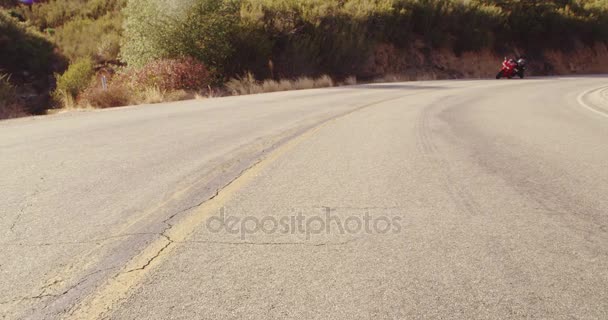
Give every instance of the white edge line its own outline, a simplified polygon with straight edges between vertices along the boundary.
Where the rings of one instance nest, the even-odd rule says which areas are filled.
[[[577,100],[580,105],[593,112],[604,117],[608,118],[608,113],[604,111],[599,110],[596,108],[591,106],[584,101],[583,98],[590,93],[594,91],[599,90],[603,88],[608,88],[608,85],[604,85],[602,86],[587,90],[578,95]]]

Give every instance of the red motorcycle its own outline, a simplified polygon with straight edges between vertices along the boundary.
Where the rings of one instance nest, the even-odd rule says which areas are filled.
[[[507,59],[506,56],[502,64],[502,68],[495,77],[498,79],[505,77],[510,79],[516,76],[521,77],[519,78],[523,79],[525,75],[526,66],[525,68],[526,61],[522,57],[518,60],[512,59]]]

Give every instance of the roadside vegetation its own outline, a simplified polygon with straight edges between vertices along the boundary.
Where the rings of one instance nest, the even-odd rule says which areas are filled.
[[[0,74],[0,119],[11,118],[22,116],[26,114],[24,107],[19,103],[16,89],[10,82],[10,77],[5,74]]]
[[[608,42],[608,0],[241,0],[47,0],[27,7],[11,0],[0,0],[0,73],[5,75],[1,83],[9,84],[14,96],[11,103],[27,113],[39,113],[49,107],[87,107],[104,108],[128,104],[149,103],[221,94],[242,94],[333,86],[337,83],[351,83],[371,77],[399,78],[382,74],[370,74],[365,65],[378,45],[388,45],[403,51],[416,49],[425,54],[441,49],[450,49],[455,55],[484,49],[503,54],[517,47],[531,55],[541,56],[545,50],[569,51],[579,47]],[[40,97],[26,102],[26,95]],[[102,86],[101,76],[106,78],[106,87]]]

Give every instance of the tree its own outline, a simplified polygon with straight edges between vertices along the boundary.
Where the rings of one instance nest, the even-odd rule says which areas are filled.
[[[153,60],[164,58],[172,58],[193,57],[201,61],[212,70],[222,71],[233,49],[232,42],[238,23],[238,2],[229,0],[182,0],[168,3],[164,1],[154,0],[129,0],[125,10],[126,19],[125,26],[125,36],[122,49],[122,57],[131,66],[142,66]]]

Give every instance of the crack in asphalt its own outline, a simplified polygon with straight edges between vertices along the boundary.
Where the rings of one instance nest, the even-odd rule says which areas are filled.
[[[163,255],[170,248],[176,243],[184,242],[183,239],[188,236],[191,232],[185,235],[181,235],[182,240],[178,241],[169,237],[168,234],[177,224],[172,222],[182,214],[201,207],[217,198],[219,194],[248,172],[257,166],[265,160],[267,154],[272,152],[298,137],[302,137],[307,132],[312,132],[312,130],[343,116],[353,113],[364,108],[385,102],[400,99],[411,95],[400,95],[398,96],[385,99],[361,106],[330,118],[310,126],[297,131],[296,133],[285,137],[276,142],[247,159],[251,164],[246,167],[215,191],[212,196],[196,204],[180,210],[170,215],[160,223],[166,226],[162,232],[153,234],[164,237],[167,241],[157,250],[148,247],[139,252],[143,256],[148,256],[145,263],[138,267],[125,270],[127,267],[110,277],[108,281],[119,281],[121,276],[128,274],[133,274],[144,271],[152,265],[154,261]],[[102,306],[107,304],[111,305],[125,299],[116,295],[125,294],[129,288],[125,288],[124,291],[112,292],[111,284],[107,292],[104,296],[103,289],[100,297]],[[82,311],[86,314],[91,311],[86,311],[86,304],[78,304],[64,312],[71,315]],[[307,244],[310,246],[317,246],[344,245],[359,239],[353,239],[339,243]],[[301,245],[298,243],[290,244],[286,243],[281,245]],[[95,301],[95,294],[92,294],[92,301]],[[278,245],[273,243],[268,243],[264,245]],[[98,310],[97,312],[105,313],[106,311]],[[131,261],[140,257],[135,256]],[[150,254],[146,251],[152,249]],[[110,299],[106,302],[102,302],[108,299]],[[239,158],[238,162],[242,162]]]
[[[241,175],[261,161],[261,159],[249,167],[241,171],[237,177],[231,180],[224,186],[222,188],[216,189],[216,192],[209,198],[197,204],[178,211],[161,222],[167,226],[161,233],[156,233],[160,236],[164,237],[168,242],[162,247],[140,267],[134,268],[120,273],[129,273],[137,271],[143,271],[155,260],[170,246],[178,241],[172,240],[166,233],[172,229],[174,225],[170,221],[177,217],[179,215],[189,211],[197,208],[203,205],[207,202],[212,200],[217,197],[222,190],[240,177]],[[120,274],[119,272],[114,278],[118,277]]]
[[[10,233],[15,233],[14,229],[15,229],[18,223],[20,222],[21,218],[25,212],[26,209],[32,206],[32,204],[27,202],[27,199],[35,197],[41,192],[40,187],[40,183],[38,183],[34,191],[30,195],[26,197],[25,202],[25,204],[21,207],[20,211],[17,215],[9,228]],[[39,180],[45,181],[44,176],[43,176],[39,178],[41,179]]]
[[[13,232],[17,224],[21,218],[22,214],[23,216],[24,210],[30,205],[25,205],[27,206],[23,206],[18,214],[9,228],[10,231]]]
[[[174,243],[174,241],[168,236],[167,236],[164,232],[159,235],[163,237],[167,240],[166,246],[165,244],[161,249],[157,251],[155,255],[148,259],[148,261],[140,267],[131,269],[121,273],[130,273],[132,272],[145,270],[148,266],[164,252],[168,247]]]
[[[162,223],[170,226],[164,230],[163,233],[167,231],[173,227],[173,225],[170,221],[177,217],[179,215],[202,206],[203,205],[219,196],[220,192],[237,180],[246,172],[252,168],[256,166],[263,161],[263,155],[280,145],[280,143],[276,143],[278,144],[274,144],[268,148],[261,151],[260,156],[255,162],[239,172],[236,176],[219,188],[217,188],[214,194],[210,197],[194,205],[190,206],[175,213],[166,218]],[[240,162],[240,160],[237,161]]]
[[[185,213],[202,206],[206,203],[213,200],[219,196],[220,192],[237,180],[246,172],[263,161],[263,155],[269,151],[276,147],[276,145],[272,145],[272,146],[264,150],[260,154],[260,158],[255,161],[254,163],[242,170],[233,178],[221,187],[216,189],[215,193],[207,199],[196,204],[180,210],[166,218],[166,219],[161,222],[167,226],[161,233],[153,233],[165,238],[168,242],[162,247],[140,267],[134,268],[117,274],[114,278],[116,278],[123,273],[129,273],[137,271],[143,271],[155,260],[170,246],[175,243],[182,243],[185,241],[177,241],[170,238],[167,234],[175,225],[170,222],[181,214]]]
[[[168,242],[162,247],[142,265],[139,267],[116,273],[111,279],[117,279],[120,275],[144,270],[148,267],[168,248],[173,244],[177,242],[170,238],[167,234],[175,225],[170,221],[182,214],[197,208],[214,199],[218,196],[222,190],[231,184],[240,177],[247,171],[261,162],[263,158],[260,158],[251,165],[240,171],[238,175],[232,179],[221,188],[217,188],[214,194],[210,197],[196,204],[180,210],[172,214],[161,222],[165,227],[162,232],[155,232],[133,233],[116,235],[104,238],[96,239],[85,241],[46,243],[34,244],[12,243],[0,243],[0,245],[11,246],[41,247],[57,245],[70,245],[93,244],[101,245],[108,240],[117,239],[134,236],[149,235],[155,235],[164,237]],[[98,273],[118,268],[118,267],[109,268],[98,270],[84,276],[79,282],[60,293],[50,294],[45,294],[46,289],[55,284],[56,282],[50,285],[46,285],[41,288],[41,293],[35,296],[22,297],[4,301],[0,301],[0,305],[15,303],[31,300],[38,300],[46,298],[57,298],[62,296],[86,282],[92,276]],[[259,155],[263,155],[269,150],[263,150]],[[17,222],[16,220],[11,228],[11,230]],[[28,207],[26,205],[21,211]],[[275,147],[274,144],[271,148]]]
[[[46,290],[51,287],[58,283],[63,282],[63,280],[57,280],[50,284],[44,286],[40,289],[41,291],[38,295],[22,297],[4,301],[0,301],[0,305],[2,305],[14,303],[18,303],[31,300],[37,300],[46,298],[53,297],[57,298],[67,294],[71,291],[79,287],[85,282],[92,276],[102,272],[118,268],[116,267],[111,267],[109,268],[101,269],[90,273],[81,278],[81,280],[75,284],[58,293],[45,293]]]
[[[303,130],[298,133],[280,140],[259,152],[256,159],[250,165],[243,169],[229,181],[215,191],[213,195],[205,200],[196,204],[180,210],[166,218],[161,222],[167,226],[159,235],[164,237],[169,241],[153,255],[140,267],[117,273],[113,278],[116,279],[122,274],[145,270],[155,260],[162,255],[163,252],[173,244],[187,241],[177,241],[173,240],[166,235],[175,225],[170,222],[181,214],[200,207],[218,197],[221,192],[243,176],[244,174],[264,161],[265,155],[269,153],[297,137],[301,136],[302,133],[341,117],[355,112],[364,108],[385,102],[404,98],[405,96],[401,95],[385,99],[361,106],[337,116],[332,117]],[[322,244],[307,245],[310,246],[344,245],[359,239],[352,239],[341,243],[331,244],[328,243]],[[300,243],[285,243],[281,245],[300,245]],[[275,243],[268,243],[264,245],[278,245]],[[251,243],[248,245],[256,245],[256,243]],[[242,162],[238,158],[236,162]],[[233,243],[237,245],[242,243]]]

